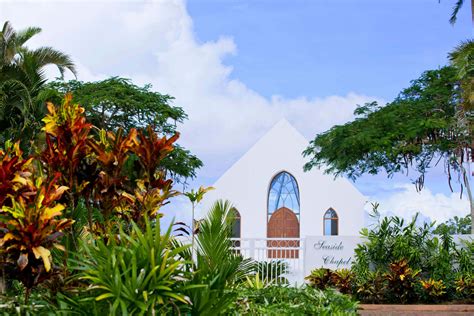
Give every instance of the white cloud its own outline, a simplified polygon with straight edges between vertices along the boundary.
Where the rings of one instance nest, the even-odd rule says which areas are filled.
[[[276,95],[268,100],[238,80],[229,78],[233,68],[224,63],[225,57],[237,53],[236,45],[231,37],[222,37],[216,40],[202,43],[198,41],[194,33],[192,19],[187,13],[185,3],[178,0],[158,1],[132,3],[124,1],[112,4],[104,2],[88,3],[55,2],[2,4],[0,20],[10,19],[16,29],[31,25],[37,25],[43,27],[43,33],[32,43],[51,45],[69,53],[79,65],[79,80],[95,80],[103,78],[105,74],[127,76],[140,83],[151,82],[158,91],[176,96],[176,104],[184,107],[190,118],[182,128],[182,143],[201,156],[206,161],[215,166],[215,160],[242,153],[267,130],[282,117],[289,118],[308,138],[334,124],[344,122],[351,118],[355,105],[376,99],[351,92],[344,96],[332,96],[320,98],[307,98],[287,99]],[[218,167],[216,172],[224,171]]]
[[[467,215],[469,211],[469,202],[466,196],[461,199],[459,193],[452,193],[449,195],[438,193],[433,193],[428,187],[418,192],[413,184],[395,184],[396,192],[385,198],[379,199],[370,199],[380,203],[379,210],[381,214],[386,216],[395,214],[408,220],[412,218],[417,212],[421,213],[423,218],[428,218],[439,223],[446,221],[454,216],[463,217]],[[370,212],[372,208],[369,202],[366,206],[366,211]]]

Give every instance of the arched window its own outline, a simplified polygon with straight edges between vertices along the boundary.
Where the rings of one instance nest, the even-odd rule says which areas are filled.
[[[241,216],[237,209],[233,208],[231,211],[233,214],[233,221],[231,237],[234,238],[241,238]]]
[[[299,191],[298,186],[296,180],[292,175],[287,172],[280,172],[273,178],[271,182],[270,187],[268,194],[268,207],[267,214],[269,219],[273,213],[283,207],[285,207],[293,211],[299,219],[300,207],[300,202]]]
[[[325,212],[324,217],[324,235],[338,235],[338,216],[335,210],[331,208]]]
[[[270,238],[267,242],[268,249],[267,254],[268,258],[299,258],[299,249],[290,249],[299,247],[300,227],[299,221],[300,207],[300,199],[298,186],[295,178],[287,172],[280,172],[272,179],[268,193],[267,216],[267,238]]]

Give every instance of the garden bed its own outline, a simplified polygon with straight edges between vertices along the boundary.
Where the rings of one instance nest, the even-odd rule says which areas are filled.
[[[406,305],[384,304],[359,304],[359,314],[362,315],[402,315],[474,315],[474,305],[464,304],[420,304]]]

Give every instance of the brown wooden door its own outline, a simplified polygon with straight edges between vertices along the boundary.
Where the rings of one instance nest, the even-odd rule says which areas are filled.
[[[276,238],[280,237],[287,238],[300,238],[299,222],[297,217],[293,211],[285,207],[281,207],[272,214],[267,226],[267,238]],[[299,258],[299,250],[285,249],[268,249],[268,258]],[[272,240],[267,242],[267,248],[290,248],[299,247],[299,241],[289,240]]]

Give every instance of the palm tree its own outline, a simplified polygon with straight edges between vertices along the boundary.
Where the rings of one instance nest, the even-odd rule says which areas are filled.
[[[24,139],[31,139],[40,127],[40,120],[44,113],[44,105],[37,98],[46,82],[45,71],[45,66],[52,65],[57,67],[62,77],[67,69],[75,75],[76,71],[74,64],[69,56],[51,47],[42,47],[35,49],[29,49],[25,44],[34,36],[40,33],[42,29],[35,27],[29,27],[17,32],[7,20],[0,32],[0,128],[1,138],[18,137],[22,135]]]
[[[459,11],[462,7],[464,3],[464,0],[457,0],[453,9],[452,14],[449,21],[450,21],[450,23],[454,25],[456,23],[457,19],[457,15]],[[474,0],[471,0],[471,18],[474,25]]]

